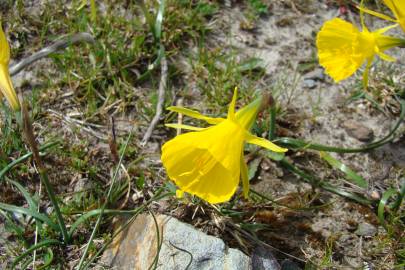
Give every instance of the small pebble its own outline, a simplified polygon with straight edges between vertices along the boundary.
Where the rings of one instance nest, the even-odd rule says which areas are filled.
[[[317,85],[317,83],[312,79],[304,79],[303,84],[303,85],[305,88],[314,89]]]
[[[374,191],[371,192],[370,197],[374,200],[379,200],[380,199],[380,195],[379,192],[374,190]]]
[[[305,74],[304,77],[305,80],[309,79],[323,81],[325,79],[325,75],[324,70],[320,68],[317,68],[312,71]]]
[[[362,222],[364,223],[360,223],[356,231],[355,232],[356,235],[361,236],[374,236],[377,232],[377,228],[374,226],[368,223]]]
[[[354,120],[348,120],[343,123],[343,126],[348,134],[350,136],[359,140],[360,141],[364,142],[368,142],[372,140],[374,138],[374,134],[373,130]]]

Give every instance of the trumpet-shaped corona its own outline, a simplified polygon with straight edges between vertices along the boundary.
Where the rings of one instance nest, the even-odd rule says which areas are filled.
[[[13,110],[16,111],[20,110],[20,104],[12,83],[9,73],[9,69],[8,67],[10,59],[10,50],[8,42],[2,29],[1,22],[0,25],[0,99],[4,95],[9,103]]]
[[[324,67],[327,74],[331,76],[336,83],[349,77],[367,61],[367,67],[365,73],[365,78],[367,78],[368,69],[376,55],[387,61],[396,61],[392,57],[383,53],[387,49],[404,44],[404,40],[388,36],[382,34],[394,26],[388,27],[371,32],[363,25],[363,30],[361,31],[352,24],[339,18],[334,18],[323,25],[317,36],[316,43],[320,65]]]
[[[198,112],[179,107],[171,107],[167,109],[203,120],[214,125],[205,129],[175,124],[166,125],[170,127],[190,129],[195,131],[179,135],[162,145],[162,154],[161,159],[170,179],[175,182],[181,191],[193,194],[211,203],[221,203],[229,200],[236,191],[241,177],[243,183],[244,193],[247,197],[249,186],[246,164],[243,157],[244,142],[255,144],[276,152],[284,152],[288,151],[262,138],[257,137],[249,132],[261,105],[261,97],[235,113],[234,109],[237,93],[236,89],[230,105],[227,118],[213,118],[201,115]]]

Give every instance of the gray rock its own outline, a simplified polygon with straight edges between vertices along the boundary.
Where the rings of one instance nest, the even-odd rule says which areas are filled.
[[[356,235],[363,236],[374,236],[377,232],[377,228],[374,226],[368,223],[367,223],[364,222],[359,224],[357,229],[355,232]]]
[[[349,136],[353,137],[363,142],[367,142],[371,141],[374,137],[374,135],[373,130],[356,121],[352,120],[348,120],[343,123],[343,125],[345,129]]]
[[[303,84],[303,85],[305,88],[314,89],[317,85],[318,84],[314,81],[316,80],[310,79],[304,79]]]
[[[147,269],[153,264],[158,252],[158,241],[157,236],[162,237],[160,243],[160,249],[156,265],[156,269],[163,270],[167,269],[176,270],[184,269],[195,270],[213,269],[242,270],[251,269],[249,257],[245,255],[239,250],[228,248],[221,239],[207,235],[197,230],[190,225],[181,222],[174,218],[163,215],[156,216],[157,227],[152,216],[148,215],[140,215],[134,222],[120,233],[114,240],[110,248],[105,251],[100,262],[110,269]],[[159,234],[156,232],[159,227]]]
[[[308,79],[323,81],[325,78],[325,74],[323,69],[321,68],[317,68],[312,71],[305,74],[304,77],[305,80]]]
[[[344,256],[343,261],[343,263],[352,268],[349,269],[362,269],[363,265],[363,262],[361,258],[360,257],[356,257]]]
[[[301,269],[297,264],[292,261],[288,259],[286,259],[282,262],[281,266],[281,270],[301,270]]]
[[[252,268],[255,270],[279,270],[282,268],[281,267],[271,252],[271,251],[263,247],[259,246],[254,249],[252,256]]]

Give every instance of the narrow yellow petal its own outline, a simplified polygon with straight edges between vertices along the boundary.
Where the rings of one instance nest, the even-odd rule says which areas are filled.
[[[398,26],[398,24],[393,24],[395,25],[392,25],[379,29],[375,31],[374,32],[374,33],[383,34],[389,30],[394,28]]]
[[[248,174],[248,168],[243,155],[241,155],[241,176],[243,188],[243,194],[245,199],[249,199],[248,198],[250,187],[249,179]]]
[[[248,133],[246,137],[246,142],[248,143],[257,145],[265,148],[270,150],[274,152],[287,152],[288,150],[288,149],[280,147],[269,141],[263,138],[258,137],[252,134]]]
[[[357,7],[359,10],[374,16],[385,20],[393,22],[397,22],[397,20],[390,17],[386,15],[374,11],[363,7],[357,6]]]
[[[172,123],[168,123],[170,124],[165,124],[166,127],[178,129],[182,129],[194,131],[200,131],[206,129],[204,128],[196,127],[182,124]]]
[[[404,18],[405,16],[405,1],[401,0],[383,0],[385,4],[386,5],[387,5],[394,14],[397,19],[400,20]]]
[[[395,62],[396,60],[395,58],[382,52],[379,52],[377,53],[380,58],[386,61],[391,62]]]
[[[215,118],[206,116],[202,114],[197,111],[189,109],[183,107],[175,106],[171,106],[167,108],[167,110],[179,113],[193,118],[203,120],[210,124],[218,124],[225,120],[224,118]]]
[[[236,112],[236,117],[237,121],[245,130],[249,131],[253,125],[256,119],[258,113],[260,109],[262,102],[262,97],[260,97],[255,100],[242,108]]]
[[[385,4],[386,5],[390,8],[397,20],[395,21],[399,23],[403,31],[405,31],[405,1],[403,0],[383,0]]]
[[[227,118],[234,121],[236,120],[235,113],[235,109],[237,97],[237,87],[235,87],[233,97],[228,109],[228,116]]]

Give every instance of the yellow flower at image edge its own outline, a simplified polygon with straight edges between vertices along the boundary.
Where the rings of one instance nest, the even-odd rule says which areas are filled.
[[[324,67],[327,74],[331,76],[336,83],[349,77],[367,61],[367,67],[365,73],[365,80],[367,80],[368,69],[376,55],[387,61],[396,61],[392,57],[383,53],[387,49],[397,46],[404,45],[404,40],[388,36],[383,35],[383,33],[395,26],[391,26],[371,32],[365,26],[363,31],[359,31],[354,25],[339,18],[335,18],[325,23],[317,35],[316,43],[320,65]]]
[[[358,7],[361,11],[368,13],[372,15],[388,21],[395,22],[399,24],[404,32],[405,32],[405,1],[403,0],[383,0],[384,4],[391,10],[395,17],[396,18],[392,18],[386,15],[363,7],[362,5]]]
[[[202,129],[183,125],[168,124],[169,127],[190,129],[195,131],[180,135],[162,145],[162,155],[161,159],[169,177],[182,190],[178,195],[186,192],[197,196],[211,203],[221,203],[229,200],[236,191],[241,177],[243,183],[244,195],[247,196],[249,188],[247,172],[247,166],[244,160],[243,154],[244,142],[255,144],[276,152],[284,152],[288,151],[264,139],[253,135],[249,131],[255,120],[261,104],[261,97],[235,113],[234,109],[237,95],[236,89],[228,111],[227,119],[206,117],[194,111],[179,107],[171,107],[167,109],[203,120],[214,126]]]
[[[4,33],[2,29],[1,22],[0,25],[0,99],[5,96],[10,105],[14,111],[18,111],[20,108],[20,104],[10,78],[8,65],[10,60],[10,48]]]
[[[383,0],[385,4],[389,7],[394,14],[396,18],[396,20],[395,21],[400,24],[400,25],[404,32],[405,30],[405,1],[403,0]]]

